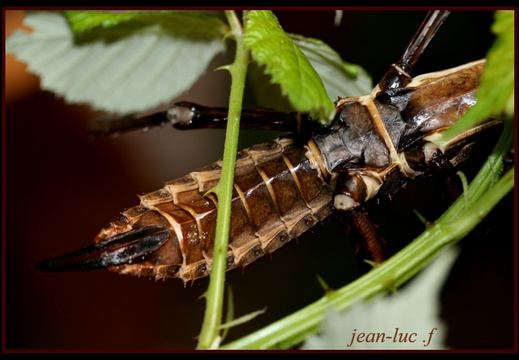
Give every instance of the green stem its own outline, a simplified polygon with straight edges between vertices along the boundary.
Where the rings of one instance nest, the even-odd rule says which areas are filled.
[[[514,186],[514,169],[509,170],[497,183],[493,185],[496,172],[489,174],[492,170],[498,169],[502,164],[502,156],[507,150],[513,140],[513,131],[505,131],[503,137],[491,156],[467,190],[472,194],[467,206],[463,197],[459,198],[433,225],[401,251],[365,275],[340,289],[328,293],[316,302],[286,317],[242,338],[221,347],[223,349],[256,349],[287,348],[297,345],[308,336],[317,332],[327,310],[331,307],[343,311],[359,300],[366,300],[384,294],[401,285],[415,275],[447,248],[455,244],[472,230]],[[476,197],[475,193],[481,196]]]
[[[217,348],[221,340],[219,334],[222,318],[223,299],[224,295],[228,237],[230,226],[230,220],[234,179],[234,173],[240,124],[240,118],[249,54],[243,43],[241,24],[233,11],[225,11],[226,15],[231,26],[231,31],[237,43],[236,53],[234,63],[227,67],[231,74],[232,80],[229,104],[229,110],[222,166],[222,175],[219,183],[213,190],[218,198],[218,204],[217,223],[213,259],[208,290],[206,294],[207,301],[204,319],[197,347],[199,349],[206,349]]]

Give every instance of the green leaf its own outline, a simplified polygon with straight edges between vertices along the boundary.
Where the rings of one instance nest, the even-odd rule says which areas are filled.
[[[334,110],[333,102],[329,97],[321,80],[309,61],[283,30],[274,14],[270,11],[249,11],[245,32],[245,44],[251,51],[253,57],[258,64],[265,66],[266,73],[271,76],[273,82],[279,84],[283,95],[287,96],[290,103],[296,111],[310,113],[315,117],[326,120]]]
[[[280,111],[289,112],[296,111],[290,103],[286,96],[283,96],[279,84],[273,83],[271,77],[265,73],[265,67],[258,64],[258,63],[253,62],[248,66],[247,83],[247,89],[250,90],[253,97],[252,103],[256,106],[266,108],[271,108]]]
[[[487,54],[487,62],[485,70],[480,81],[479,89],[476,95],[477,105],[471,108],[450,130],[443,135],[446,139],[474,126],[491,117],[504,117],[513,118],[514,112],[514,100],[515,96],[514,89],[514,71],[515,67],[514,50],[515,39],[514,22],[514,11],[495,11],[495,20],[492,26],[492,30],[496,35],[496,39]]]
[[[307,38],[299,35],[289,34],[290,38],[301,50],[319,75],[324,84],[329,98],[334,99],[341,97],[362,96],[370,93],[373,87],[371,76],[361,67],[357,65],[344,62],[338,53],[321,40],[311,38]]]
[[[485,98],[487,102],[493,104],[490,114],[504,114],[510,117],[514,116],[514,73],[515,66],[514,51],[515,38],[514,21],[514,11],[496,11],[495,16],[495,21],[492,27],[492,31],[496,34],[497,38],[493,45],[488,52],[487,71],[483,76],[481,82],[480,97]],[[498,87],[496,88],[495,79],[499,79]]]
[[[104,28],[108,28],[132,19],[136,16],[136,12],[129,12],[119,13],[89,10],[69,10],[63,12],[70,23],[71,27],[74,32],[80,32],[92,29],[99,26]]]
[[[368,94],[373,88],[371,77],[362,67],[344,62],[341,58],[339,54],[332,49],[325,43],[319,40],[310,38],[306,38],[300,35],[288,34],[290,38],[300,49],[307,58],[322,80],[330,99],[336,99],[339,97],[358,96]],[[283,111],[293,111],[295,110],[289,103],[286,98],[281,95],[281,91],[278,84],[271,84],[271,77],[263,73],[264,69],[258,66],[249,66],[249,82],[255,97],[255,104],[262,107],[273,108]]]
[[[79,33],[86,32],[90,30],[111,29],[117,26],[126,25],[132,26],[137,28],[156,24],[160,24],[167,27],[173,24],[180,30],[185,30],[193,35],[210,38],[219,37],[223,35],[227,32],[226,27],[220,19],[203,12],[179,10],[157,10],[135,11],[126,11],[120,12],[88,10],[67,10],[63,12],[69,22],[71,27],[74,32]]]
[[[132,13],[123,16],[126,20],[108,21],[112,14],[105,14],[104,19],[113,27],[108,29],[95,25],[93,21],[87,21],[89,11],[77,13],[71,17],[83,17],[80,28],[88,31],[75,36],[62,12],[35,11],[27,14],[25,24],[34,29],[33,33],[17,29],[6,42],[6,51],[15,54],[20,60],[28,63],[28,71],[41,76],[41,88],[52,91],[72,103],[86,103],[99,110],[120,113],[141,112],[170,101],[189,89],[207,69],[214,57],[226,49],[221,39],[227,31],[224,23],[218,19],[189,12],[170,12],[163,14],[156,11]]]

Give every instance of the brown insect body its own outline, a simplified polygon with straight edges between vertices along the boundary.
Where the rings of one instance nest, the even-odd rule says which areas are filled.
[[[316,133],[303,146],[288,137],[253,146],[240,152],[237,157],[227,260],[227,270],[245,266],[262,256],[275,251],[333,213],[334,208],[347,211],[353,210],[378,195],[395,191],[408,181],[427,175],[439,155],[455,166],[469,157],[472,144],[488,129],[499,128],[494,120],[470,130],[447,143],[437,143],[439,133],[451,126],[469,108],[475,104],[474,96],[485,62],[481,60],[448,70],[415,77],[406,87],[381,91],[377,86],[371,94],[361,97],[339,99],[335,119],[329,127]],[[162,189],[139,197],[142,203],[123,212],[120,218],[112,222],[97,235],[92,246],[87,249],[43,262],[40,267],[51,270],[105,267],[120,273],[159,279],[177,277],[185,282],[209,275],[211,268],[217,205],[215,194],[205,193],[217,184],[220,178],[220,161],[194,171],[185,177],[167,182]]]
[[[254,146],[241,152],[237,161],[229,238],[228,269],[245,266],[267,253],[271,253],[331,214],[330,201],[332,197],[332,191],[316,163],[316,156],[307,148],[296,147],[291,139],[278,139],[271,142]],[[97,237],[101,241],[123,231],[148,224],[144,218],[150,213],[158,214],[168,222],[171,236],[159,250],[143,256],[136,263],[117,267],[113,270],[128,274],[153,276],[157,278],[178,277],[185,281],[192,280],[208,275],[210,271],[216,221],[217,200],[213,193],[203,195],[218,182],[220,177],[220,166],[218,162],[205,168],[199,169],[182,178],[167,182],[164,188],[141,197],[141,204],[123,213],[125,224],[112,224]]]

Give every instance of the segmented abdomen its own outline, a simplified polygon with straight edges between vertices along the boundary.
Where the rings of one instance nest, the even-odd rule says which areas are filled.
[[[295,146],[292,139],[284,138],[267,143],[256,145],[240,152],[237,157],[230,229],[228,244],[227,268],[244,267],[265,254],[271,253],[331,214],[332,191],[326,175],[322,173],[320,154],[311,151],[308,146]],[[164,226],[171,230],[169,239],[158,249],[129,264],[111,267],[115,272],[159,278],[177,277],[186,282],[208,275],[211,268],[216,221],[217,197],[212,193],[205,193],[218,183],[221,172],[220,161],[194,171],[185,177],[167,182],[160,190],[141,196],[141,204],[125,211],[121,220],[113,222],[98,235],[97,242],[134,229],[153,225]]]

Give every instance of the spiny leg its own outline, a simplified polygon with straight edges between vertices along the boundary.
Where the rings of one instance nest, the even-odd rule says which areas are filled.
[[[169,123],[174,127],[181,130],[202,129],[225,129],[227,125],[227,119],[228,109],[224,107],[208,107],[184,101],[175,104],[167,110],[150,114],[134,114],[116,118],[101,118],[95,119],[89,123],[89,134],[94,135],[106,135],[138,129],[144,129],[155,126],[163,126]],[[317,122],[312,120],[308,115],[294,112],[288,113],[271,109],[257,108],[242,108],[240,124],[240,129],[270,130],[295,133],[307,137],[316,129],[322,126]]]
[[[360,273],[365,274],[373,268],[373,263],[378,264],[388,259],[389,255],[386,248],[386,242],[378,229],[378,227],[367,215],[362,208],[346,212],[340,212],[341,219],[345,222],[346,236],[352,248]]]

